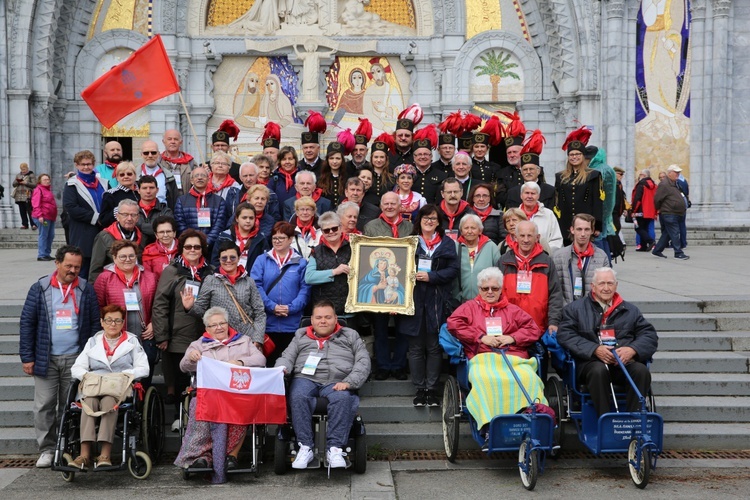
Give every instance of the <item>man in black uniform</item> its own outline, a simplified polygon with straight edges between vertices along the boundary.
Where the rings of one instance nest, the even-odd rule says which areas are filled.
[[[452,170],[451,161],[456,152],[455,141],[456,139],[454,135],[450,133],[441,133],[438,138],[438,148],[439,158],[431,165],[435,168],[441,170],[447,174],[450,174]]]
[[[395,153],[389,153],[389,163],[391,171],[401,164],[414,164],[413,151],[412,152],[414,122],[407,118],[402,118],[397,121],[396,130],[394,134],[396,149]]]
[[[310,131],[301,133],[301,142],[302,156],[298,164],[298,169],[312,171],[316,176],[320,176],[320,171],[323,161],[320,155],[319,133]]]
[[[472,164],[473,162],[471,177],[477,180],[489,184],[493,184],[497,181],[500,168],[499,164],[489,161],[487,155],[490,147],[489,140],[489,135],[485,133],[479,132],[473,134],[472,149]]]
[[[426,199],[427,203],[438,203],[441,198],[440,193],[442,181],[447,177],[446,173],[432,166],[432,149],[430,141],[427,138],[414,142],[414,164],[416,168],[416,174],[412,189],[420,194]]]
[[[520,171],[522,178],[522,182],[536,182],[540,187],[541,191],[539,201],[547,208],[551,210],[554,208],[555,200],[555,191],[554,187],[544,182],[542,176],[542,170],[540,166],[540,155],[542,151],[543,138],[541,132],[536,129],[527,143],[523,148],[519,157],[521,166]],[[506,203],[506,207],[518,207],[522,203],[521,196],[521,186],[517,185],[509,188]]]

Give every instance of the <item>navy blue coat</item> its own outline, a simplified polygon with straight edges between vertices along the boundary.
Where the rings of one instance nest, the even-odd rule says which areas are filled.
[[[20,340],[19,351],[22,363],[35,362],[33,375],[46,378],[48,371],[51,353],[51,326],[54,321],[52,306],[52,296],[51,275],[41,278],[31,286],[21,313],[19,336]],[[81,278],[75,291],[79,309],[78,319],[79,345],[79,352],[81,352],[89,338],[100,330],[100,314],[98,301],[93,287],[85,280]]]
[[[95,208],[93,200],[88,192],[75,176],[68,180],[63,191],[63,207],[69,218],[69,243],[80,248],[84,258],[91,258],[94,239],[101,229],[98,223],[100,214]]]
[[[247,250],[247,261],[244,267],[249,272],[252,268],[255,261],[262,253],[270,249],[267,237],[261,230],[250,242],[250,246]],[[217,270],[220,266],[219,243],[224,240],[231,241],[236,243],[235,229],[233,225],[230,229],[221,233],[218,238],[212,252],[210,262]]]
[[[174,212],[174,216],[178,226],[178,232],[181,233],[188,228],[192,228],[206,234],[209,246],[213,246],[221,232],[228,228],[228,211],[226,203],[221,197],[213,193],[206,194],[206,207],[210,209],[211,213],[211,224],[210,228],[199,228],[198,219],[197,198],[190,194],[186,194],[178,198]]]

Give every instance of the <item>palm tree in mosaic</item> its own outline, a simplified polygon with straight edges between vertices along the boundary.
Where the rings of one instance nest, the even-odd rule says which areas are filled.
[[[511,53],[499,53],[493,50],[484,55],[479,56],[484,65],[475,66],[474,70],[478,70],[476,77],[488,75],[492,86],[492,101],[495,102],[499,100],[499,84],[502,78],[513,78],[520,81],[520,78],[518,74],[510,70],[518,67],[518,64],[509,61],[511,57]]]

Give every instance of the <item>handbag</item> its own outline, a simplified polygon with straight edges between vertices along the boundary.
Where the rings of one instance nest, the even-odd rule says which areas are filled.
[[[243,324],[248,324],[253,325],[253,321],[241,306],[234,295],[232,291],[226,283],[227,282],[222,282],[230,296],[237,310]],[[264,339],[262,347],[262,352],[265,357],[268,357],[275,349],[275,344],[269,336],[268,334],[264,333]]]
[[[87,372],[83,377],[79,385],[79,391],[82,395],[81,405],[86,414],[93,417],[97,417],[109,412],[107,411],[94,411],[86,402],[86,397],[97,397],[110,396],[116,398],[117,402],[112,411],[118,407],[126,398],[132,395],[132,383],[135,377],[131,374],[119,373],[98,374]]]

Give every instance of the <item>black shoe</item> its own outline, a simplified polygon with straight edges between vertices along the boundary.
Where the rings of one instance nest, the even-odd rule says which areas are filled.
[[[404,369],[398,369],[391,372],[391,376],[397,380],[398,380],[402,381],[407,379],[407,375]]]
[[[413,407],[423,407],[427,405],[427,390],[423,389],[418,389],[415,397],[413,400]]]
[[[382,381],[387,380],[389,377],[389,370],[377,369],[373,375],[374,380]]]
[[[238,469],[238,458],[231,455],[226,456],[225,469],[227,471],[232,471]]]
[[[439,407],[440,405],[440,400],[435,390],[427,390],[426,401],[426,405],[430,407]]]
[[[42,257],[39,257],[35,260],[40,261],[46,261],[46,259]]]
[[[196,460],[190,465],[191,470],[192,469],[205,469],[210,468],[208,461],[204,458],[200,458]]]
[[[652,255],[662,258],[667,258],[667,256],[666,256],[661,252],[651,251]]]
[[[481,451],[484,452],[488,452],[489,450],[489,435],[487,435],[481,448]]]
[[[688,260],[691,258],[685,254],[681,254],[679,255],[675,255],[674,259],[684,260]]]
[[[49,261],[54,261],[55,259],[54,257],[50,256],[46,256],[42,258],[44,259],[42,260]]]

